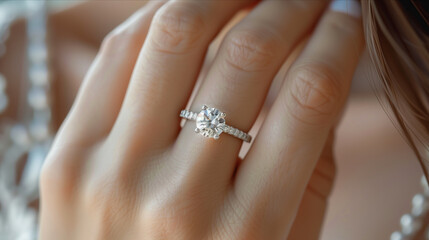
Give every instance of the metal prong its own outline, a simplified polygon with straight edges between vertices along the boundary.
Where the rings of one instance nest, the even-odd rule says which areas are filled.
[[[222,111],[221,116],[222,117],[224,117],[222,118],[226,117],[226,113],[223,113]]]
[[[204,104],[202,107],[203,110],[205,110],[209,107],[208,106]]]
[[[194,130],[197,134],[198,132],[199,134],[200,130],[199,128],[195,128]]]
[[[214,135],[214,139],[217,139],[215,140],[219,139],[219,135]]]

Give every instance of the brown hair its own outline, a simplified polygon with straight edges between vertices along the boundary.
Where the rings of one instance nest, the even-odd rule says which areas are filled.
[[[362,7],[367,47],[379,77],[380,81],[374,83],[383,90],[378,92],[378,96],[389,115],[394,117],[394,122],[416,154],[425,174],[428,180],[429,164],[429,1],[409,0],[362,0]]]

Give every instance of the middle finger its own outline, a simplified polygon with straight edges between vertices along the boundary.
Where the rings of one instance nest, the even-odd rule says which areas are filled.
[[[125,146],[121,148],[125,154],[130,148],[139,147],[140,152],[145,151],[145,145],[151,149],[165,147],[172,143],[176,138],[179,130],[178,111],[185,106],[198,75],[203,58],[209,44],[224,24],[239,10],[249,5],[253,0],[223,1],[197,1],[193,0],[181,1],[168,1],[155,15],[152,21],[147,39],[141,51],[137,62],[119,115],[111,134],[111,139],[124,139]],[[144,142],[149,134],[151,142]],[[137,154],[137,151],[129,151]]]

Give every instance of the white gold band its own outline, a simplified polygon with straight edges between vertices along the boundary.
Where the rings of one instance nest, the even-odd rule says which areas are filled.
[[[220,128],[222,132],[227,133],[242,140],[246,142],[251,142],[252,136],[238,129],[233,127],[226,124],[222,124],[222,125],[218,127]],[[180,114],[180,117],[190,120],[197,121],[197,116],[198,118],[199,113],[188,111],[190,110],[182,110]],[[214,138],[217,138],[218,136],[217,137],[215,136]],[[203,135],[207,137],[209,136]]]

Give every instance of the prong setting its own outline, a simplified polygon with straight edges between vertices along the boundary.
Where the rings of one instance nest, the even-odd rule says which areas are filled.
[[[251,142],[251,136],[244,132],[238,129],[231,126],[227,125],[225,120],[226,114],[215,108],[203,105],[200,112],[194,112],[187,110],[182,110],[180,114],[181,117],[190,120],[196,121],[196,128],[193,130],[197,133],[205,137],[215,139],[219,139],[220,135],[225,132],[226,133],[247,142]]]
[[[208,107],[207,105],[203,105],[202,109],[198,114],[195,120],[196,120],[196,128],[199,129],[199,133],[205,137],[214,138],[216,139],[220,137],[218,136],[223,132],[222,130],[225,124],[225,120],[223,116],[224,115],[221,111],[217,109],[212,107]]]

